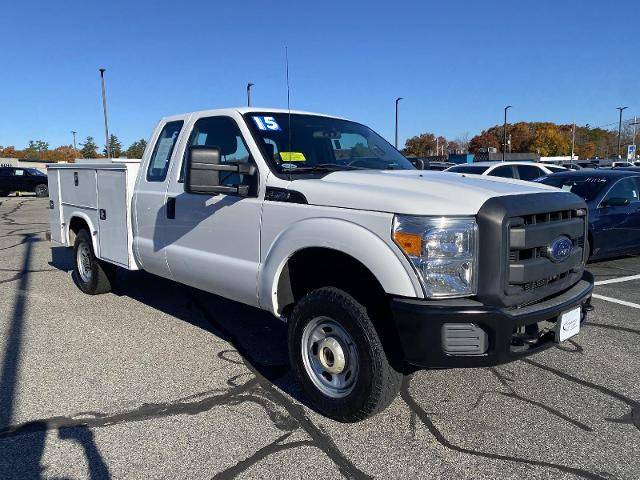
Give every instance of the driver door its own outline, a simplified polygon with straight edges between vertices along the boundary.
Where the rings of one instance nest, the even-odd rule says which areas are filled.
[[[623,253],[636,247],[640,244],[640,231],[638,217],[640,213],[640,199],[638,182],[632,177],[628,177],[619,180],[609,191],[599,205],[599,217],[604,239],[603,250],[610,253]],[[606,206],[606,201],[613,198],[627,199],[629,204],[621,206]]]
[[[236,173],[226,173],[220,177],[220,184],[229,186],[243,184],[250,185],[248,198],[227,194],[211,194],[189,193],[185,191],[184,174],[185,159],[191,145],[215,146],[220,150],[221,162],[254,163],[236,120],[228,116],[211,116],[192,119],[188,142],[181,162],[176,162],[167,194],[167,203],[172,205],[173,217],[167,222],[167,259],[173,278],[177,281],[241,302],[257,306],[257,279],[260,257],[259,253],[261,202],[257,195],[257,174],[251,177]]]

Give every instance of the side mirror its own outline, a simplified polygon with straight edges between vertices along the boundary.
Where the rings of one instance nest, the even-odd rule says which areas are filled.
[[[253,176],[256,172],[256,168],[252,165],[236,163],[220,164],[220,151],[217,147],[199,146],[191,146],[189,149],[186,164],[185,179],[185,191],[189,193],[206,194],[217,194],[221,193],[229,195],[246,196],[249,194],[249,185],[220,185],[220,172],[226,173],[239,174]]]
[[[626,206],[630,204],[630,203],[629,199],[617,197],[613,197],[605,200],[601,203],[601,207],[617,207]]]
[[[420,158],[416,158],[413,163],[417,170],[425,170],[425,164],[424,160]]]

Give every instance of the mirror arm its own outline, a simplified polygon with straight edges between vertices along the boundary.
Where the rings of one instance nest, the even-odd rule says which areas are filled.
[[[256,171],[256,166],[248,164],[228,163],[230,164],[216,164],[204,165],[200,164],[199,167],[200,170],[208,170],[226,172],[230,172],[249,175],[255,175]]]
[[[238,173],[247,175],[252,176],[256,174],[256,169],[255,165],[249,164],[238,164]]]

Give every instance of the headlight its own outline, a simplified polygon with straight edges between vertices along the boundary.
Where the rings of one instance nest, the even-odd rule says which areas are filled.
[[[474,295],[477,291],[477,225],[474,218],[423,217],[398,215],[394,218],[393,233],[393,240],[404,252],[416,268],[427,297],[457,297]]]

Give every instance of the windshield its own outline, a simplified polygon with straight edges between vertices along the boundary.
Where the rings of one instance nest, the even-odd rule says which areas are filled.
[[[585,201],[590,201],[596,198],[609,182],[609,179],[605,178],[592,176],[584,177],[570,177],[554,175],[542,179],[541,183],[563,189],[582,197]]]
[[[46,174],[35,168],[26,168],[25,170],[30,174],[32,175],[39,176],[46,176]]]
[[[414,170],[414,166],[384,139],[367,127],[351,121],[313,115],[295,114],[279,113],[259,113],[253,112],[245,116],[255,138],[268,160],[278,172],[292,174],[314,171],[324,171],[362,169],[387,170],[391,169]]]
[[[473,174],[477,174],[481,175],[489,168],[485,166],[475,165],[459,165],[450,168],[446,170],[447,172],[462,173]]]

